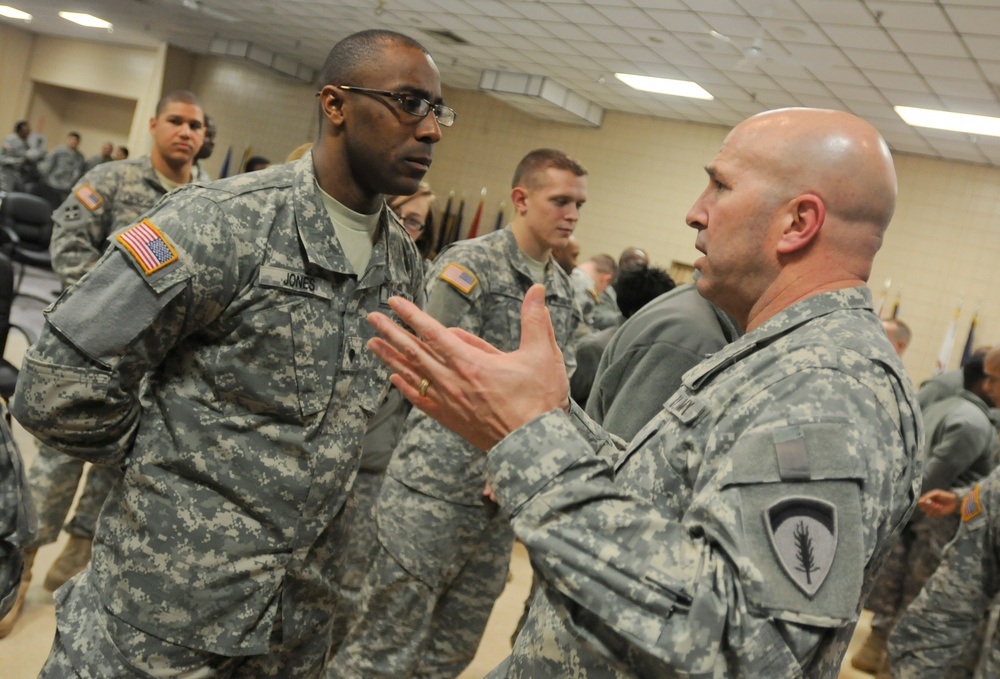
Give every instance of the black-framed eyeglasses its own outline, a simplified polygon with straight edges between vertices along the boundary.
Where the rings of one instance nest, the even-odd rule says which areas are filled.
[[[410,93],[357,87],[346,85],[338,85],[337,88],[342,90],[384,96],[392,99],[399,103],[401,109],[408,114],[421,118],[426,117],[429,113],[433,112],[435,118],[441,126],[449,127],[453,125],[457,117],[457,113],[452,109],[442,104],[434,104],[422,98]]]

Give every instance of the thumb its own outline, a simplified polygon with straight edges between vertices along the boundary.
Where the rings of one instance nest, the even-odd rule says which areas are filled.
[[[542,343],[548,344],[550,335],[554,337],[554,333],[548,311],[545,305],[545,286],[540,284],[535,284],[528,290],[522,303],[521,324],[521,339],[520,348],[524,349]]]

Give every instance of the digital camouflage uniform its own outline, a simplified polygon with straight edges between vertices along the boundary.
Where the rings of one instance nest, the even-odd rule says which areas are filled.
[[[819,294],[790,306],[686,373],[681,387],[620,455],[607,435],[577,407],[570,417],[558,410],[544,414],[506,437],[487,456],[487,477],[543,582],[511,655],[490,677],[737,677],[767,679],[836,677],[860,610],[860,602],[890,542],[912,510],[919,493],[922,434],[915,393],[872,308],[870,290],[862,287]]]
[[[593,320],[593,315],[596,308],[600,303],[593,279],[582,269],[577,266],[569,276],[573,287],[575,298],[582,312],[582,324],[578,331],[585,335],[589,330]]]
[[[25,140],[15,133],[8,134],[0,145],[0,192],[8,192],[22,190],[24,182],[28,181],[37,171],[37,165],[46,155],[45,138],[32,131]]]
[[[6,615],[13,605],[21,582],[24,549],[29,545],[36,527],[36,520],[32,498],[29,491],[21,457],[8,425],[9,418],[5,404],[0,399],[0,618]]]
[[[991,472],[997,440],[996,432],[988,416],[989,409],[986,403],[971,392],[962,389],[956,394],[933,402],[922,412],[927,436],[921,492],[925,493],[931,490],[970,486]],[[952,539],[958,527],[958,516],[932,517],[917,513],[912,518],[895,544],[865,604],[866,608],[873,611],[872,630],[884,639],[896,621],[939,565],[944,546]]]
[[[104,164],[86,173],[73,188],[72,192],[53,213],[54,225],[50,247],[54,270],[68,286],[75,283],[94,266],[110,244],[107,240],[111,234],[137,221],[139,216],[154,206],[166,192],[156,175],[148,155],[136,159]],[[42,443],[29,469],[29,481],[38,510],[39,530],[31,547],[37,548],[55,541],[70,510],[84,471],[84,461],[61,453]],[[71,535],[86,538],[93,538],[98,515],[111,487],[122,476],[119,466],[95,465],[88,470],[83,493],[73,516],[64,528]]]
[[[889,647],[893,677],[905,679],[990,679],[1000,676],[1000,640],[997,623],[1000,614],[1000,472],[994,472],[964,497],[961,506],[961,525],[955,538],[946,551],[941,565],[903,615],[889,639]]]
[[[161,657],[173,668],[220,664],[220,676],[319,677],[328,645],[341,525],[336,519],[357,468],[362,434],[388,389],[388,371],[365,346],[374,333],[365,316],[377,310],[394,317],[386,302],[391,295],[419,299],[421,265],[414,244],[385,207],[367,269],[357,279],[336,237],[315,183],[311,155],[299,161],[199,187],[182,187],[137,225],[119,233],[102,261],[48,310],[46,331],[26,356],[12,408],[15,416],[44,441],[86,460],[125,465],[124,480],[113,488],[101,514],[90,567],[57,592],[57,639],[44,676],[62,677],[69,661],[80,674],[100,677],[141,676],[109,642],[128,652],[128,661],[146,672]],[[93,309],[102,311],[105,322],[93,323]]]
[[[345,643],[331,662],[327,677],[454,677],[472,660],[494,602],[504,586],[513,539],[509,526],[500,514],[482,503],[484,454],[415,408],[404,425],[404,432],[389,464],[376,508],[379,548],[362,588],[358,612]],[[520,344],[521,304],[533,281],[526,260],[509,228],[472,240],[458,243],[440,252],[426,278],[427,312],[448,327],[459,327],[505,351],[515,350]],[[546,270],[546,298],[559,346],[567,347],[581,318],[569,279],[551,259]],[[566,361],[572,363],[571,351],[567,351]]]
[[[39,170],[42,178],[48,186],[61,192],[64,197],[83,175],[86,161],[82,153],[64,144],[55,148],[39,165]]]

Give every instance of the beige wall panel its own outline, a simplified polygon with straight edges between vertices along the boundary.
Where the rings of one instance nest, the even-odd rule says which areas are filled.
[[[0,91],[3,95],[0,99],[0,132],[4,136],[12,131],[15,123],[26,116],[30,92],[30,81],[26,75],[33,52],[35,40],[34,34],[13,28],[8,25],[0,24]]]
[[[66,134],[70,131],[77,131],[81,136],[80,150],[87,157],[99,154],[102,143],[109,141],[116,145],[127,144],[129,132],[135,111],[135,101],[126,99],[38,83],[34,86],[29,118],[37,128],[44,121],[43,132],[47,135],[49,149],[64,143]]]

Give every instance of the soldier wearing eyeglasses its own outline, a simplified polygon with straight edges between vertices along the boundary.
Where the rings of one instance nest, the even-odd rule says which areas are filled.
[[[57,637],[41,677],[321,677],[336,599],[333,585],[344,525],[338,518],[357,468],[364,429],[388,391],[388,373],[364,346],[373,333],[365,318],[395,295],[419,301],[422,266],[415,246],[385,205],[383,195],[414,193],[431,163],[432,149],[455,114],[443,111],[439,72],[424,47],[404,35],[366,30],[335,45],[322,70],[319,103],[320,132],[311,153],[295,162],[201,186],[181,188],[112,238],[112,245],[96,266],[50,309],[41,339],[26,356],[13,408],[19,420],[50,445],[88,461],[125,466],[125,473],[104,504],[89,568],[57,592]],[[343,84],[375,87],[433,103],[425,109],[391,97],[341,89]],[[103,323],[94,323],[94,309],[101,309]]]

